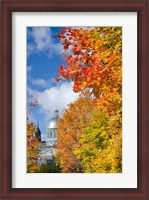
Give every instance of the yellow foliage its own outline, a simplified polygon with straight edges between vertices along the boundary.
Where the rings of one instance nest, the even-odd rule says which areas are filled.
[[[37,138],[33,137],[33,134],[35,130],[35,127],[33,123],[27,123],[27,171],[28,173],[32,173],[36,172],[40,169],[38,165],[38,157],[39,155],[38,156],[39,150],[39,143]]]
[[[58,127],[58,151],[57,156],[64,172],[86,172],[117,173],[122,172],[122,27],[97,27],[85,29],[80,28],[76,29],[69,27],[62,29],[62,32],[58,36],[64,47],[64,50],[71,49],[71,55],[66,54],[65,58],[66,62],[66,66],[60,66],[60,70],[58,71],[61,76],[59,79],[63,78],[69,80],[74,81],[74,92],[84,92],[88,89],[91,93],[79,98],[77,101],[69,105],[69,108],[65,112],[63,118],[59,120]]]

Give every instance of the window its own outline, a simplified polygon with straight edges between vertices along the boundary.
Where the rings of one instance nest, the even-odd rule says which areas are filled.
[[[50,132],[50,138],[52,138],[52,132]]]

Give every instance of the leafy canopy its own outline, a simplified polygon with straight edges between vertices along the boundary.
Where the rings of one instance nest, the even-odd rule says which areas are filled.
[[[93,27],[85,29],[68,27],[62,29],[60,33],[57,35],[63,46],[65,53],[64,53],[66,65],[61,65],[58,73],[61,75],[55,80],[59,81],[63,79],[69,80],[74,82],[74,86],[73,90],[76,92],[80,92],[85,96],[82,96],[75,102],[69,105],[69,107],[65,112],[63,118],[60,119],[58,125],[58,153],[57,151],[58,160],[64,172],[122,172],[122,27]]]

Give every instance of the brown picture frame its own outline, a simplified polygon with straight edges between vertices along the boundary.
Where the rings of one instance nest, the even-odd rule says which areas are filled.
[[[149,78],[148,71],[148,4],[149,4],[148,0],[74,0],[72,1],[66,0],[3,0],[1,2],[1,56],[0,79],[1,96],[0,101],[0,110],[2,111],[0,116],[1,128],[0,150],[1,160],[1,172],[0,176],[1,186],[1,199],[19,199],[26,198],[43,199],[47,198],[52,199],[95,199],[132,199],[145,200],[149,199],[149,183],[148,185],[149,175],[148,171],[149,165],[149,150],[148,146],[149,142],[148,131],[148,106],[147,108]],[[28,189],[20,188],[12,188],[12,153],[11,155],[12,142],[12,90],[11,86],[12,82],[12,34],[11,30],[12,26],[11,21],[13,12],[38,12],[43,12],[47,11],[52,12],[71,12],[69,11],[82,12],[89,11],[96,12],[137,12],[137,90],[137,148],[138,152],[137,157],[137,165],[138,169],[137,176],[138,183],[137,184],[137,188],[133,189],[129,188],[110,189],[106,188],[102,189],[93,189],[77,188],[67,189],[69,188],[61,189],[46,189],[26,188]]]

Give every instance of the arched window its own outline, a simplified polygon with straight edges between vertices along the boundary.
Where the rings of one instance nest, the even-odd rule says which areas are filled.
[[[52,138],[52,132],[50,132],[50,138]]]

